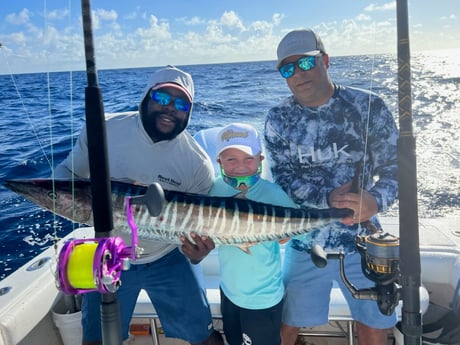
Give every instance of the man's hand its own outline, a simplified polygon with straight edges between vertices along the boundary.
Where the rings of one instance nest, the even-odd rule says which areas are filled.
[[[348,208],[354,211],[353,215],[340,219],[343,223],[350,226],[354,224],[363,222],[368,220],[378,212],[378,206],[375,197],[367,191],[360,189],[358,193],[351,193],[351,182],[350,182],[332,191],[329,196],[329,203],[331,207],[340,208]]]
[[[191,234],[192,239],[196,243],[193,243],[184,236],[181,236],[180,239],[182,243],[182,252],[191,260],[192,264],[198,264],[209,252],[215,248],[215,245],[212,239],[206,236],[200,236],[193,232]]]

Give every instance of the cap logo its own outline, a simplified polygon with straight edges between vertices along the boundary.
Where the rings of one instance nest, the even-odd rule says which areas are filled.
[[[250,135],[249,134],[247,131],[237,132],[234,131],[230,129],[231,130],[228,130],[223,133],[222,132],[221,139],[223,141],[229,141],[236,138],[246,138]]]

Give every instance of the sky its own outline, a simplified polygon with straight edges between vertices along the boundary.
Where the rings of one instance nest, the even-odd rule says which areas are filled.
[[[396,2],[389,0],[315,0],[172,0],[168,1],[120,0],[113,1],[93,0],[91,4],[97,69],[161,66],[168,64],[185,65],[232,62],[276,60],[276,45],[290,29],[311,28],[321,36],[327,51],[331,56],[366,55],[385,53],[397,54]],[[0,13],[0,74],[85,70],[85,59],[80,0],[1,0]],[[411,52],[430,50],[460,49],[460,0],[409,0],[409,27]]]

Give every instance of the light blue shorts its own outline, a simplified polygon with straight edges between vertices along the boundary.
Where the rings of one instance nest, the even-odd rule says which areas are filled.
[[[339,272],[339,260],[329,260],[325,268],[317,268],[311,260],[310,253],[303,251],[299,251],[287,245],[285,250],[284,269],[284,279],[286,291],[283,313],[283,323],[296,327],[310,327],[322,325],[328,323],[329,306],[331,289],[334,281],[339,285],[348,303],[353,319],[373,328],[382,329],[393,327],[397,322],[397,316],[395,312],[389,316],[384,315],[380,312],[376,301],[355,299],[343,283]],[[361,258],[359,253],[345,255],[345,273],[349,281],[358,289],[372,287],[376,284],[364,276],[361,267]]]
[[[129,326],[138,296],[141,289],[145,289],[149,296],[158,314],[166,336],[179,338],[192,343],[203,342],[213,331],[211,314],[206,297],[202,272],[200,265],[191,265],[189,261],[179,250],[175,249],[160,259],[151,263],[136,265],[132,265],[128,271],[123,271],[121,275],[122,284],[117,293],[117,299],[120,306],[120,315],[123,340],[127,339],[129,335]],[[102,339],[100,316],[100,293],[89,293],[83,295],[82,314],[83,340],[88,341],[97,341]]]

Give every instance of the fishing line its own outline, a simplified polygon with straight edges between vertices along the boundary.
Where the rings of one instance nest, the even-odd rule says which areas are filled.
[[[30,115],[15,79],[9,62],[4,53],[4,46],[0,42],[0,50],[4,59],[15,91],[21,105],[23,111],[26,115],[27,120],[30,126],[29,126],[39,146],[43,156],[46,161],[52,170],[52,164],[46,153],[45,149],[40,139],[35,127],[32,123],[32,120]],[[57,226],[56,228],[57,221],[57,217],[53,212],[53,220],[52,224],[53,228],[53,246],[55,250],[53,263],[56,264],[58,259],[57,244]],[[55,268],[51,263],[49,267],[54,278]],[[50,100],[48,99],[49,108],[50,106]],[[48,80],[48,88],[49,86],[49,78]]]
[[[37,132],[35,128],[36,127],[32,125],[32,121],[29,113],[26,106],[25,105],[24,100],[20,92],[9,63],[8,59],[5,54],[4,51],[5,47],[4,45],[0,43],[0,50],[4,59],[12,82],[18,98],[20,102],[22,108],[25,114],[30,125],[30,128],[39,145],[43,155],[49,165],[51,164],[47,156],[41,141],[40,140]]]
[[[368,102],[368,110],[365,128],[365,136],[364,151],[362,159],[361,173],[359,174],[364,178],[360,179],[358,175],[358,181],[359,191],[355,191],[360,194],[359,206],[358,221],[360,223],[361,214],[364,197],[364,191],[365,175],[367,159],[368,149],[369,132],[370,122],[370,115],[372,99],[373,81],[373,77],[375,69],[375,59],[376,53],[375,55],[375,51],[372,55],[370,71],[370,80]],[[373,33],[374,40],[375,42],[376,32],[374,26]],[[367,177],[371,179],[371,176]],[[369,171],[370,174],[370,168]]]
[[[52,113],[51,104],[51,87],[49,67],[48,58],[48,51],[46,48],[45,51],[46,72],[47,84],[47,95],[48,113],[50,148],[50,160],[47,161],[50,167],[53,182],[52,185],[52,191],[53,195],[56,195],[56,190],[54,182],[54,169],[53,171],[54,164],[53,125]],[[58,253],[57,250],[57,244],[58,240],[57,233],[57,216],[53,211],[53,223],[53,245],[55,252],[55,262],[57,262]],[[43,12],[44,22],[44,35],[45,43],[48,31],[48,17],[47,4],[46,0],[44,0],[44,8]],[[53,197],[52,201],[53,205],[53,210],[57,209],[56,208],[56,201]]]
[[[32,124],[32,120],[29,112],[25,104],[22,96],[11,69],[9,62],[4,53],[2,44],[0,44],[0,50],[4,59],[12,82],[17,96],[30,126],[29,126],[39,146],[41,151],[44,158],[52,170],[52,164],[46,153],[45,149],[40,139],[36,129],[34,125]],[[56,227],[57,221],[56,216],[53,212],[53,223],[52,221],[53,227],[53,243],[55,250],[55,258],[57,261],[57,251],[56,247],[57,239],[57,231]],[[48,77],[48,95],[49,93],[49,79]],[[50,108],[50,101],[48,97],[48,104]]]
[[[74,142],[74,127],[73,104],[73,72],[71,69],[69,72],[69,81],[70,93],[69,97],[70,109],[69,113],[70,119],[70,140],[71,146]],[[72,199],[72,216],[75,216],[76,211],[74,206],[75,204],[75,179],[72,173],[71,183]],[[72,23],[71,0],[68,0],[69,16],[68,15],[69,23],[69,27],[71,27]],[[71,161],[71,171],[75,171],[74,168],[74,156],[72,148],[70,149]],[[72,231],[78,226],[72,222]]]
[[[50,150],[50,158],[48,162],[51,171],[52,191],[55,196],[56,194],[56,189],[54,171],[55,162],[54,159],[55,154],[54,149],[54,135],[53,124],[54,122],[52,110],[51,87],[51,81],[48,60],[48,51],[46,48],[45,55],[47,70],[46,74],[47,80],[48,113]],[[52,212],[53,222],[53,245],[55,257],[54,258],[54,263],[57,264],[59,255],[58,248],[58,243],[59,239],[58,232],[58,217],[55,212]],[[70,92],[69,99],[70,108],[69,112],[70,120],[70,131],[71,143],[73,143],[73,75],[71,70],[69,73]],[[44,0],[44,24],[45,30],[44,37],[47,37],[49,27],[47,5],[47,1]],[[75,198],[74,179],[72,176],[72,213],[75,214],[75,208],[73,207]],[[72,16],[71,7],[71,0],[68,0],[68,12],[69,28],[71,25],[71,20]],[[53,206],[53,210],[56,210],[56,199],[52,199]],[[77,227],[75,223],[72,222],[72,232]],[[55,267],[51,267],[54,276]],[[73,155],[72,157],[72,169],[73,167]]]
[[[47,159],[51,170],[52,180],[52,191],[53,195],[56,195],[56,190],[54,182],[54,174],[53,170],[54,164],[54,156],[53,133],[53,124],[51,104],[51,85],[49,69],[48,56],[48,51],[49,50],[45,49],[45,61],[47,68],[46,67],[47,90],[47,96],[49,132],[50,148],[50,159],[51,160]],[[54,256],[51,266],[50,264],[50,269],[54,277],[56,269],[58,260],[58,249],[57,245],[58,241],[57,230],[57,216],[54,212],[52,213],[53,239]],[[48,17],[47,4],[46,0],[44,0],[43,19],[44,17],[44,32],[43,36],[46,43],[46,39],[48,31]],[[55,198],[52,198],[53,210],[57,209],[56,208],[56,202]]]

